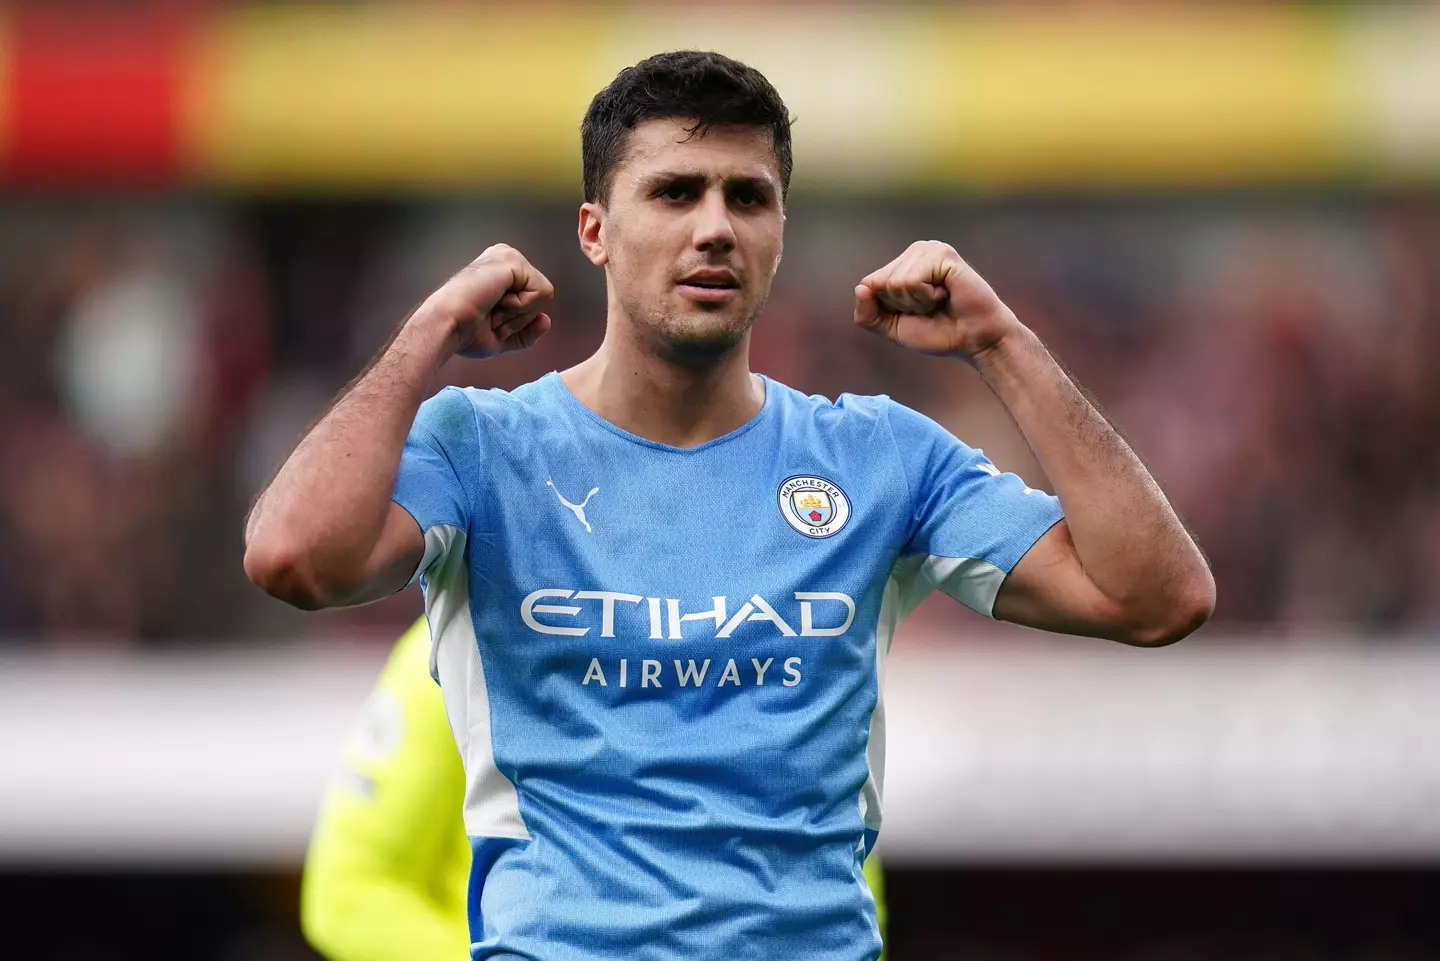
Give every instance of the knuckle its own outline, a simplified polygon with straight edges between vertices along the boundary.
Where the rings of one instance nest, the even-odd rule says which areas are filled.
[[[474,263],[492,263],[513,261],[521,255],[515,249],[504,243],[498,243],[486,248]]]

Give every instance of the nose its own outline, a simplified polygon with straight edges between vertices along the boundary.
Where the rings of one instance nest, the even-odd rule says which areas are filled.
[[[696,218],[693,242],[697,250],[709,252],[728,252],[735,247],[735,234],[724,192],[720,189],[708,189],[696,209]]]

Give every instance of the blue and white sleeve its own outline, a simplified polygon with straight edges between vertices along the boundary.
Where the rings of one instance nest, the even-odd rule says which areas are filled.
[[[458,547],[462,549],[470,524],[470,502],[456,465],[468,462],[478,442],[472,405],[462,390],[448,386],[421,405],[406,440],[392,499],[412,515],[425,537],[424,557],[411,578],[412,582]]]
[[[901,551],[901,571],[911,583],[906,584],[911,606],[936,587],[983,615],[991,617],[994,600],[1006,576],[1039,538],[1064,517],[1057,497],[1029,487],[1016,474],[1000,472],[979,450],[968,446],[931,419],[894,402],[889,405],[889,421],[911,495],[912,512],[908,541]]]

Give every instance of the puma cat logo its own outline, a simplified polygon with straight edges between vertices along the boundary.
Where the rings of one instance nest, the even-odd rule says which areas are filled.
[[[546,484],[551,487],[561,504],[573,512],[586,531],[593,534],[593,530],[585,515],[585,508],[591,498],[600,491],[598,487],[592,488],[581,503],[577,505],[567,500],[558,490],[551,480],[547,480]]]

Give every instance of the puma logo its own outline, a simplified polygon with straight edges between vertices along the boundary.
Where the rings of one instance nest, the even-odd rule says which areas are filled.
[[[551,481],[547,479],[546,484],[551,487],[560,503],[572,511],[588,533],[593,534],[593,530],[585,515],[585,508],[591,498],[600,491],[598,487],[592,488],[581,503],[577,505],[565,499]]]

